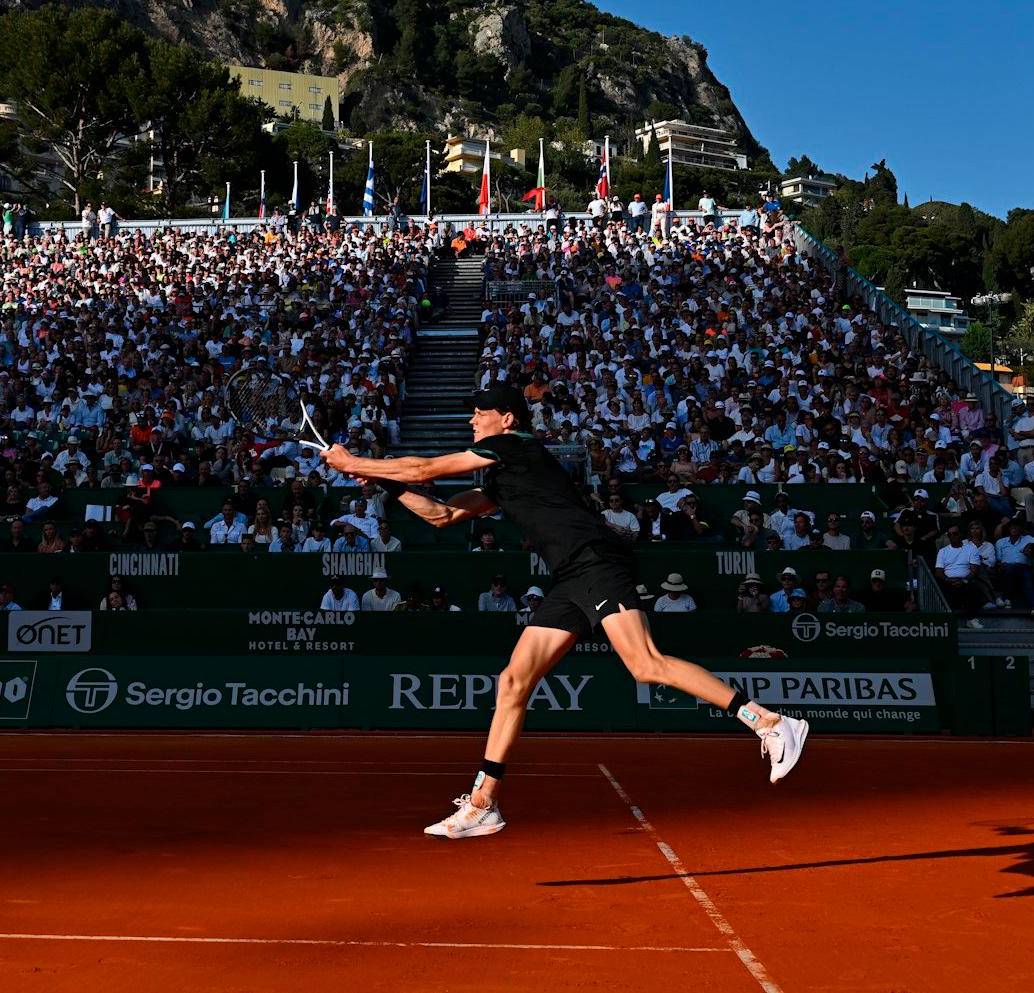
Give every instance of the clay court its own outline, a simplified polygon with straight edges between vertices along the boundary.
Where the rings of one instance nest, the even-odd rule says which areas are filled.
[[[1034,745],[1030,742],[812,738],[806,759],[787,781],[773,788],[750,738],[528,736],[510,770],[502,806],[510,824],[499,836],[460,842],[435,841],[420,833],[466,787],[481,751],[478,735],[4,734],[0,976],[9,991],[258,992],[343,990],[608,990],[821,991],[926,993],[950,988],[1004,990],[1029,979],[1034,911]]]

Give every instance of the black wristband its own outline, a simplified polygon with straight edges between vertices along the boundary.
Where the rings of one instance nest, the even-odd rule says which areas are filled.
[[[396,499],[409,490],[408,485],[394,480],[384,479],[379,479],[376,484],[387,493],[391,497]]]
[[[498,780],[502,779],[505,773],[506,766],[505,763],[494,762],[485,758],[482,762],[481,769],[486,775]]]
[[[740,690],[736,690],[732,699],[725,709],[728,714],[733,715],[737,714],[740,708],[747,705],[750,702],[748,697]]]

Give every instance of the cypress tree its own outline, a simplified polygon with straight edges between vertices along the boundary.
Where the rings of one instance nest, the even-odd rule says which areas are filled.
[[[325,100],[323,109],[321,126],[324,131],[332,133],[335,129],[335,116],[331,96],[328,94]]]
[[[578,100],[578,125],[583,137],[587,139],[592,137],[592,129],[586,85],[584,77],[579,81]]]

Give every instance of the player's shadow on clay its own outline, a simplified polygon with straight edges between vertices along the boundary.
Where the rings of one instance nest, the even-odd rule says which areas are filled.
[[[887,863],[959,858],[1019,856],[1019,860],[1000,871],[1034,878],[1034,840],[1023,844],[934,851],[845,859],[705,871],[686,873],[668,873],[645,876],[627,876],[593,879],[541,881],[537,885],[550,887],[623,885],[684,878],[697,878],[755,874]],[[1005,836],[1034,835],[1034,828],[1014,825],[1010,826],[998,825],[995,830]],[[1023,889],[997,895],[995,898],[1034,897],[1034,884]]]

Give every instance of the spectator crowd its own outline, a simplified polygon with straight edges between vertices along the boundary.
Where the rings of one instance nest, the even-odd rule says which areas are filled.
[[[485,280],[536,282],[524,301],[486,306],[481,318],[482,352],[475,383],[516,382],[529,400],[535,433],[546,442],[586,447],[589,498],[615,533],[627,541],[721,542],[749,550],[898,548],[926,559],[953,606],[966,611],[1034,606],[1034,399],[1018,400],[1006,425],[908,347],[900,328],[885,323],[816,262],[798,253],[776,203],[726,216],[705,193],[699,220],[681,218],[637,194],[628,205],[596,197],[587,220],[568,219],[551,203],[543,220],[496,228],[475,222],[462,232],[466,250],[485,253]],[[282,552],[396,550],[383,493],[371,485],[360,491],[311,453],[241,430],[223,404],[222,389],[230,374],[250,362],[272,365],[296,379],[319,431],[361,455],[384,456],[398,439],[406,370],[420,318],[443,305],[428,279],[432,258],[456,249],[449,225],[265,224],[253,232],[132,231],[106,213],[73,234],[55,227],[33,236],[13,213],[0,244],[0,450],[8,531],[0,550],[63,553],[117,546],[188,549],[224,546]],[[795,600],[821,610],[851,610],[880,601],[873,590],[855,595],[834,569],[828,589],[742,587],[737,609],[794,609]],[[880,508],[852,520],[802,509],[794,486],[860,484],[876,493]],[[161,490],[180,487],[233,488],[207,520],[181,521],[161,513]],[[66,528],[62,502],[69,490],[119,490],[116,528],[87,521]],[[711,519],[711,487],[745,483],[743,504],[729,520]],[[681,574],[671,574],[651,609],[686,610],[696,606]],[[503,583],[481,596],[482,610],[533,610],[533,591],[514,598]],[[406,609],[407,596],[377,588],[362,595],[361,609]],[[335,487],[353,487],[335,500],[333,517],[319,512]],[[284,499],[270,501],[257,491],[280,485]],[[782,484],[767,507],[763,484]],[[498,547],[481,532],[478,550]]]

